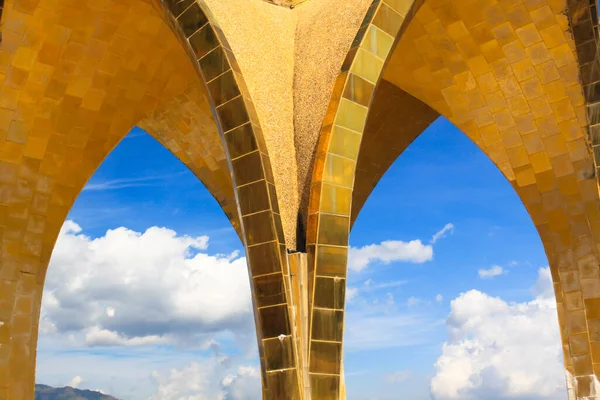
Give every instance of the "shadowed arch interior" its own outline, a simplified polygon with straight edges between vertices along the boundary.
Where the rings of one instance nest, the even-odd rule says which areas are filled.
[[[437,112],[419,100],[385,80],[381,80],[374,97],[369,116],[367,120],[357,161],[355,176],[356,182],[352,197],[351,224],[353,224],[366,201],[383,175],[408,146],[439,116]]]
[[[181,93],[166,101],[164,105],[157,108],[149,113],[147,117],[136,124],[155,138],[162,144],[173,152],[203,183],[218,202],[239,235],[241,235],[237,207],[227,160],[220,138],[217,126],[213,118],[210,102],[206,95],[205,88],[199,82],[187,88]]]

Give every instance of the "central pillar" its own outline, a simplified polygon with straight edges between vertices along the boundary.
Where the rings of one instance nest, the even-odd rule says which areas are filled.
[[[298,357],[298,369],[300,388],[302,399],[311,400],[311,389],[309,367],[310,328],[309,291],[308,254],[300,252],[288,253],[289,271],[289,275],[287,278],[287,283],[290,293],[292,315],[294,340]],[[342,365],[341,373],[340,400],[345,400],[346,396],[343,369]]]
[[[303,399],[310,400],[310,383],[308,365],[309,334],[308,281],[308,262],[307,253],[295,252],[288,255],[290,273],[288,278],[289,286],[291,289],[293,329],[295,336],[296,354],[298,354],[299,366],[299,381]]]
[[[286,289],[289,294],[288,298],[292,301],[291,312],[293,324],[294,343],[298,360],[298,377],[302,399],[311,400],[311,394],[309,364],[310,328],[309,291],[308,254],[299,252],[288,253],[289,270],[289,274],[286,280]],[[341,366],[340,400],[346,400],[346,388],[344,378],[344,365]]]

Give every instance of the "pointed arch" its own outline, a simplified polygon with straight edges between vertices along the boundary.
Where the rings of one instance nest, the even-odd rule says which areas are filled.
[[[7,0],[3,12],[3,39],[0,45],[0,69],[5,76],[0,95],[1,133],[0,142],[0,236],[2,250],[0,268],[0,398],[24,399],[33,398],[35,358],[42,290],[47,267],[60,227],[79,192],[102,161],[137,122],[183,161],[210,189],[240,232],[248,251],[264,384],[272,392],[298,389],[287,296],[282,276],[287,260],[269,160],[254,109],[240,71],[223,34],[202,2],[183,0],[125,0],[98,9],[92,1],[53,3],[53,9],[43,9],[37,3]],[[277,338],[282,332],[289,333],[282,342]]]
[[[497,9],[483,7],[471,20],[460,20],[460,12],[456,4],[448,2],[442,6],[425,4],[400,41],[382,77],[430,105],[452,121],[486,153],[510,181],[526,207],[540,235],[550,263],[557,299],[569,389],[577,397],[587,396],[586,382],[597,380],[598,369],[596,365],[598,354],[594,355],[595,342],[588,329],[582,331],[576,321],[584,320],[593,325],[597,300],[600,295],[598,276],[598,189],[587,131],[589,124],[586,108],[593,99],[584,95],[576,49],[580,36],[567,19],[575,1],[569,4],[558,2],[530,2],[515,6],[499,3]],[[492,15],[506,20],[490,20]]]
[[[403,1],[375,2],[373,24],[365,29],[370,36],[348,54],[354,59],[340,75],[340,84],[323,127],[319,144],[321,166],[314,175],[309,222],[316,245],[311,266],[318,270],[331,264],[331,250],[324,251],[320,239],[334,237],[346,245],[349,224],[358,214],[361,204],[387,167],[367,163],[370,155],[377,153],[389,164],[438,113],[453,122],[487,154],[509,180],[522,200],[539,232],[550,263],[557,299],[570,394],[579,398],[594,395],[600,372],[600,340],[589,329],[597,323],[600,295],[598,252],[600,241],[600,209],[594,159],[595,145],[588,137],[588,127],[595,133],[597,94],[597,16],[589,1],[568,0],[488,1],[425,0],[421,2]],[[394,100],[393,94],[413,97],[406,111],[420,110],[422,120],[406,118],[400,131],[380,119]],[[339,270],[345,273],[345,253],[337,259]],[[397,12],[399,3],[408,13]],[[356,171],[356,162],[364,166],[362,170]],[[373,102],[374,97],[382,96],[381,102]]]

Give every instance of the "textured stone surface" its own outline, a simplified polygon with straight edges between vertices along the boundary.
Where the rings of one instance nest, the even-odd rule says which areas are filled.
[[[294,68],[294,34],[297,17],[291,10],[274,6],[259,0],[207,0],[206,2],[214,16],[215,21],[227,35],[227,39],[235,54],[257,112],[270,156],[277,167],[272,170],[279,195],[279,204],[282,215],[282,221],[287,243],[293,248],[295,243],[296,217],[298,205],[297,196],[297,169],[295,160],[292,92]]]
[[[259,116],[269,154],[277,168],[273,172],[278,192],[283,225],[287,246],[295,249],[297,243],[303,243],[312,167],[316,144],[322,121],[329,102],[335,79],[361,21],[371,0],[326,0],[303,2],[301,6],[292,10],[273,6],[257,0],[230,0],[226,2],[207,0],[206,2],[218,23],[227,35],[227,39],[234,51]],[[297,224],[303,225],[297,238]],[[259,30],[255,21],[261,21]]]
[[[291,9],[300,4],[305,3],[309,0],[263,0],[265,1],[271,4],[272,4],[284,7],[291,8]]]

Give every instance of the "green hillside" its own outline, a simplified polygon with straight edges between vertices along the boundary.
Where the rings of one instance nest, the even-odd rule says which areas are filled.
[[[70,387],[54,388],[49,386],[36,384],[35,389],[35,400],[119,400],[111,396],[103,394],[99,392],[87,390],[81,390]]]

